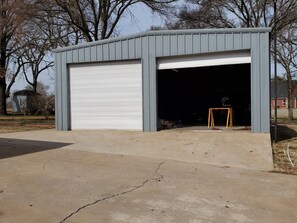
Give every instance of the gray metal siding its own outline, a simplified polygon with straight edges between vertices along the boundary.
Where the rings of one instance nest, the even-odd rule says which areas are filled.
[[[58,80],[61,75],[57,76],[56,74],[55,81],[55,99],[56,97],[55,104],[55,108],[58,108],[61,109],[63,108],[59,105],[57,104],[62,100],[57,100],[60,87],[59,89],[58,85],[59,87],[59,80]],[[55,72],[55,74],[62,73],[58,71],[58,61],[60,60],[59,53],[56,53],[54,56],[55,64],[55,68],[54,66]],[[60,109],[59,112],[56,110],[58,109],[56,109],[55,114],[56,114],[55,121],[55,125],[57,130],[60,122],[60,120],[61,118],[59,117],[60,113]]]
[[[156,51],[155,47],[156,45],[155,41],[156,37],[154,36],[149,36],[149,84],[149,104],[150,110],[149,108],[150,114],[149,119],[150,125],[149,130],[152,131],[157,131],[157,98],[156,100],[157,89],[156,82],[157,84],[156,73]]]
[[[269,52],[270,48],[269,41],[266,41],[269,39],[269,35],[267,32],[265,35],[261,35],[261,40],[262,46],[260,47],[261,51],[261,55],[260,56],[261,60],[260,64],[261,64],[260,68],[261,84],[261,94],[260,98],[262,99],[261,107],[262,105],[261,112],[261,128],[260,132],[270,132],[270,80],[270,54]]]
[[[185,42],[188,44],[185,44],[185,53],[187,54],[191,54],[193,51],[193,36],[188,34],[186,35],[185,36]]]
[[[134,35],[126,37],[109,39],[91,43],[59,49],[55,50],[56,92],[56,125],[58,130],[70,130],[70,124],[69,87],[69,77],[67,64],[76,63],[129,60],[141,59],[142,63],[143,77],[143,125],[144,131],[156,131],[157,127],[156,75],[157,71],[156,65],[159,57],[190,55],[202,53],[210,53],[239,50],[250,50],[252,59],[251,68],[251,100],[252,132],[269,132],[270,125],[269,92],[269,35],[270,29],[264,29],[231,29],[197,30],[163,31],[148,32],[138,35]]]
[[[66,64],[66,59],[67,58],[63,57],[61,59],[62,62],[61,63],[62,66],[61,67],[62,72],[66,75],[62,75],[62,80],[61,78],[62,83],[61,88],[62,86],[62,91],[61,93],[63,109],[62,117],[63,121],[62,120],[63,125],[63,129],[69,129],[68,124],[69,126],[69,115],[68,117],[69,111],[68,113],[69,109],[68,103],[69,105],[68,99],[69,91],[63,89],[68,89],[68,84],[69,86],[68,79],[68,72]]]
[[[150,113],[150,81],[149,77],[150,73],[149,58],[149,53],[148,55],[149,50],[148,37],[143,37],[141,43],[142,41],[142,52],[147,52],[142,55],[142,60],[143,80],[143,125],[144,131],[150,131],[150,117],[149,119]]]
[[[256,132],[260,132],[261,126],[260,114],[261,112],[261,98],[258,96],[260,92],[260,84],[261,86],[260,79],[259,71],[260,61],[260,52],[258,39],[259,39],[258,33],[254,33],[256,34],[252,34],[252,41],[251,60],[252,58],[251,67],[251,108],[253,108],[251,111],[252,126],[252,130]]]

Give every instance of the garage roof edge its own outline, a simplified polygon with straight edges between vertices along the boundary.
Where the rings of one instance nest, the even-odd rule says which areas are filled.
[[[214,29],[200,29],[178,30],[166,30],[148,31],[134,34],[117,37],[102,40],[91,42],[75,45],[59,48],[54,49],[53,52],[60,52],[87,47],[108,43],[110,43],[118,41],[122,41],[130,39],[142,37],[146,36],[163,35],[168,35],[189,34],[205,34],[210,33],[208,34],[219,33],[250,33],[271,32],[272,29],[267,27],[262,27],[264,28],[236,28]]]

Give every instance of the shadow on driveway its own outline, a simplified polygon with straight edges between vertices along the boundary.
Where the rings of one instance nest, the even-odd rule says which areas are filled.
[[[25,140],[16,139],[4,138],[0,138],[0,159],[3,159],[11,157],[24,155],[32,153],[40,152],[48,150],[57,149],[65,146],[72,145],[69,143],[49,142],[45,141]]]

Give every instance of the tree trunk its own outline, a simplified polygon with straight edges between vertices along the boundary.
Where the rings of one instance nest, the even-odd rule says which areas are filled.
[[[292,83],[293,85],[292,80],[291,72],[290,70],[286,70],[287,76],[288,92],[288,120],[291,121],[293,120],[293,114],[292,97],[292,86],[293,88]]]
[[[32,86],[32,90],[37,93],[37,81],[34,81]]]
[[[6,104],[6,87],[5,78],[0,78],[0,115],[7,115]]]
[[[1,42],[0,51],[1,49],[0,57],[1,55],[0,62],[0,115],[7,115],[6,102],[6,61],[7,57],[6,52],[6,47],[7,45],[5,37],[3,37],[2,36],[0,44]]]
[[[293,110],[292,101],[292,97],[290,93],[288,96],[288,120],[291,121],[293,120]]]

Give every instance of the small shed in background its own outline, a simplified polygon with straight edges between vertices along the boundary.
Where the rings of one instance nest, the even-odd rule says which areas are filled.
[[[13,108],[13,112],[30,114],[34,114],[38,111],[39,107],[38,108],[40,99],[39,101],[40,94],[31,90],[21,90],[13,93],[13,98],[12,102]]]

